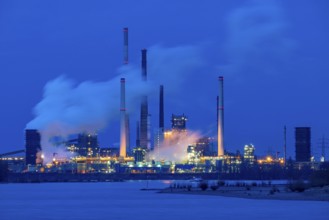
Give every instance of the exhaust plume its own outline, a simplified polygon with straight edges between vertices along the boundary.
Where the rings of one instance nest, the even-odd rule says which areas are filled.
[[[71,135],[85,132],[88,133],[96,133],[105,127],[115,118],[119,118],[119,112],[120,91],[119,84],[120,78],[126,78],[127,82],[126,91],[127,113],[131,113],[138,108],[139,101],[141,96],[151,94],[156,94],[158,86],[164,82],[168,82],[166,86],[168,91],[174,92],[186,76],[192,72],[192,69],[200,67],[202,62],[198,47],[190,46],[183,46],[171,48],[166,48],[159,46],[154,46],[149,49],[150,53],[149,70],[151,79],[146,82],[141,79],[139,67],[129,64],[118,69],[117,76],[110,80],[103,82],[97,82],[89,81],[78,83],[64,75],[48,82],[45,86],[42,100],[35,106],[34,110],[35,118],[28,123],[26,127],[32,129],[38,129],[41,135],[41,140],[42,152],[44,155],[44,161],[51,160],[54,153],[61,157],[66,158],[70,155],[64,151],[63,145],[56,145],[50,141],[53,137],[60,137],[64,139]]]
[[[149,153],[147,156],[150,160],[155,160],[159,161],[163,160],[166,161],[181,162],[187,159],[187,147],[190,145],[194,145],[202,136],[198,133],[200,132],[191,131],[187,130],[185,134],[178,132],[171,131],[165,133],[165,137],[164,142],[160,143],[160,147],[156,150]]]

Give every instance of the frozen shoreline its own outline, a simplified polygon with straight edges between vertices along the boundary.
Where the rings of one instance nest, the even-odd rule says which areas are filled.
[[[248,187],[224,186],[220,187],[214,191],[208,188],[207,190],[203,191],[198,188],[191,188],[190,191],[186,188],[175,188],[169,187],[158,192],[160,193],[179,194],[183,194],[215,196],[234,197],[239,198],[254,199],[277,200],[294,200],[317,201],[324,201],[329,202],[329,186],[321,187],[316,187],[308,189],[303,192],[292,192],[288,190],[285,185],[277,185],[273,186],[262,186]],[[274,186],[277,190],[276,192],[270,193]]]

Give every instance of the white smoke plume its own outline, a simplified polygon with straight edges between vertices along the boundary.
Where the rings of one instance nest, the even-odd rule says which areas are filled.
[[[116,78],[103,82],[97,82],[89,81],[78,83],[71,79],[65,76],[61,76],[47,83],[44,88],[43,99],[35,106],[34,110],[35,118],[27,124],[27,129],[37,129],[41,134],[42,139],[41,144],[43,153],[45,157],[45,162],[49,161],[54,153],[58,154],[58,157],[68,157],[62,146],[56,146],[49,140],[56,136],[64,139],[71,135],[83,132],[94,133],[106,127],[114,118],[119,117],[120,95],[120,78],[126,78],[126,103],[128,113],[132,112],[137,109],[142,95],[157,93],[158,85],[165,83],[167,91],[172,91],[178,88],[183,78],[192,72],[191,70],[201,65],[201,58],[198,47],[188,46],[170,48],[166,48],[159,46],[150,47],[149,54],[149,65],[148,72],[151,72],[151,76],[156,75],[146,82],[141,80],[141,75],[140,68],[132,65],[126,66],[119,68]],[[172,81],[173,77],[177,80]]]
[[[156,149],[147,155],[148,159],[152,160],[161,161],[171,161],[180,163],[186,160],[187,158],[187,148],[189,145],[193,145],[202,137],[199,132],[191,131],[187,131],[186,134],[178,132],[170,132],[166,136],[165,140],[160,145],[159,149]]]

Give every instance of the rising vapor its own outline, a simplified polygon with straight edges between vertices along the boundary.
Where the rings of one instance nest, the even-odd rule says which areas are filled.
[[[156,149],[148,154],[147,157],[152,160],[161,161],[171,161],[180,163],[185,160],[187,159],[187,146],[192,145],[193,145],[202,137],[199,132],[198,132],[187,130],[186,134],[178,132],[171,132],[160,145],[159,149]]]
[[[34,110],[35,118],[27,124],[27,129],[39,129],[42,138],[41,143],[43,153],[48,160],[55,153],[64,157],[69,157],[63,147],[54,144],[51,140],[54,137],[60,137],[65,140],[68,136],[83,132],[94,133],[106,127],[115,118],[119,117],[120,83],[120,78],[126,78],[126,89],[127,111],[129,114],[134,113],[140,103],[140,96],[146,95],[156,94],[159,84],[165,84],[168,92],[173,92],[178,89],[180,84],[186,76],[190,74],[194,68],[200,67],[202,59],[199,53],[199,48],[195,46],[183,46],[171,48],[165,48],[161,46],[155,46],[150,48],[149,71],[151,76],[149,82],[142,81],[139,67],[132,65],[126,65],[118,69],[116,78],[103,82],[98,82],[88,81],[79,83],[65,76],[61,76],[47,83],[44,88],[43,99],[35,106]]]

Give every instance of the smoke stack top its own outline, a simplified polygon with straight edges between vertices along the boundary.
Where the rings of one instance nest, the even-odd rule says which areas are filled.
[[[123,27],[124,41],[124,64],[128,64],[129,60],[128,62],[128,29],[126,26],[124,29]]]
[[[147,79],[147,49],[143,49],[141,50],[142,56],[141,64],[142,72],[142,78],[145,82]]]

